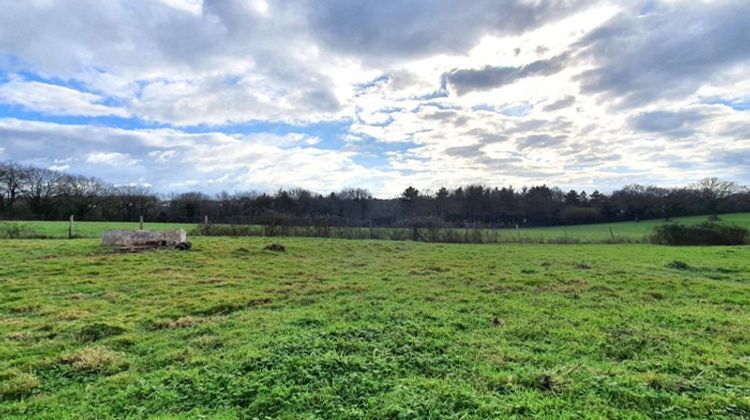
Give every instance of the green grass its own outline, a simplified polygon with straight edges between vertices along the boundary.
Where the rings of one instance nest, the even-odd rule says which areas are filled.
[[[591,417],[596,418],[685,417],[742,418],[750,417],[750,247],[699,247],[677,248],[646,245],[459,245],[406,242],[279,238],[287,252],[264,251],[268,238],[196,238],[190,252],[111,253],[100,248],[95,239],[0,241],[0,418],[210,417],[227,418],[422,418]]]
[[[99,238],[106,230],[137,230],[140,224],[136,222],[99,222],[77,221],[74,225],[73,233],[76,238]],[[0,222],[0,224],[5,223],[13,223],[21,225],[30,229],[36,234],[49,238],[67,238],[69,233],[69,221],[19,221],[17,222]],[[144,223],[144,229],[151,230],[167,230],[180,228],[190,230],[196,227],[196,224],[162,223]]]
[[[521,233],[530,237],[553,237],[557,238],[566,236],[583,241],[601,241],[611,238],[610,227],[616,238],[625,238],[635,240],[639,240],[651,234],[653,227],[667,223],[662,219],[637,222],[625,222],[567,226],[521,229]],[[720,220],[725,223],[734,224],[745,227],[750,229],[750,213],[721,214]],[[704,223],[708,220],[708,216],[692,216],[671,219],[673,223],[692,224]]]
[[[493,237],[503,241],[516,241],[519,237],[526,241],[540,242],[568,239],[581,242],[603,242],[610,241],[613,233],[616,241],[632,242],[645,241],[654,227],[663,224],[663,219],[638,222],[625,222],[551,227],[491,230],[483,230],[483,234],[493,242]],[[77,237],[86,238],[98,238],[106,230],[130,230],[138,228],[138,223],[118,222],[75,222],[74,227],[74,233]],[[68,238],[68,222],[58,221],[24,221],[16,223],[23,224],[40,235],[51,238]],[[196,232],[197,224],[146,223],[145,228],[151,230],[162,230],[182,228],[192,233]],[[723,214],[720,219],[724,222],[750,228],[750,213]],[[690,216],[692,217],[674,218],[673,222],[689,224],[701,223],[707,221],[707,216]],[[360,237],[367,237],[369,230],[363,227],[358,233]],[[404,238],[409,238],[411,234],[410,229],[404,229]],[[259,225],[256,230],[259,234],[264,230]]]

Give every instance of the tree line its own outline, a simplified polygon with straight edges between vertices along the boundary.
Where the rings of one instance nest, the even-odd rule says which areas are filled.
[[[520,188],[471,185],[451,189],[444,187],[432,192],[424,192],[410,186],[397,197],[389,199],[374,198],[366,189],[350,188],[324,195],[300,188],[280,189],[274,193],[256,192],[221,193],[213,195],[197,192],[161,195],[140,186],[118,186],[94,177],[87,177],[10,162],[1,162],[0,167],[0,218],[23,220],[63,220],[73,215],[79,220],[136,221],[142,216],[150,221],[167,222],[201,223],[207,216],[212,223],[243,224],[329,226],[378,226],[382,227],[415,226],[491,227],[542,226],[653,219],[705,214],[716,216],[721,213],[750,211],[750,191],[734,183],[714,178],[707,178],[688,186],[667,188],[634,184],[623,187],[608,194],[595,190],[591,192],[571,190],[566,192],[556,187],[541,185]]]

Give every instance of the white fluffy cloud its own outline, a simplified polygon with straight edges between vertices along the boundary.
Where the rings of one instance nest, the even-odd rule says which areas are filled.
[[[125,108],[109,106],[102,104],[105,100],[102,96],[83,92],[66,87],[34,81],[27,81],[17,77],[12,77],[8,82],[0,84],[0,101],[8,104],[19,105],[27,109],[53,115],[94,116],[115,116],[126,117],[130,115]]]
[[[268,134],[232,135],[216,132],[193,134],[171,129],[129,130],[104,127],[35,122],[3,118],[0,122],[0,138],[6,139],[8,151],[19,160],[42,166],[62,169],[61,156],[65,156],[64,169],[87,175],[116,179],[118,184],[147,183],[162,191],[171,191],[197,188],[206,191],[268,189],[299,186],[319,191],[333,191],[350,186],[364,186],[383,195],[395,192],[384,188],[384,182],[398,177],[398,173],[388,173],[357,164],[351,152],[322,149],[314,145],[318,140],[305,134],[293,133],[282,136]],[[55,155],[43,152],[52,145],[57,149]]]

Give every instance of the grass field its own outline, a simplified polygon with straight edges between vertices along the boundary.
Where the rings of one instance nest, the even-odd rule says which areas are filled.
[[[541,241],[567,238],[582,242],[600,242],[609,241],[613,234],[616,239],[631,241],[645,241],[654,227],[664,223],[663,219],[638,222],[624,222],[537,228],[505,229],[494,231],[501,239],[512,241],[518,238],[534,241]],[[138,223],[118,222],[75,222],[74,227],[74,233],[77,237],[88,238],[100,237],[105,230],[130,230],[138,228]],[[51,238],[68,238],[68,222],[62,221],[24,221],[18,223],[24,225],[41,235]],[[161,230],[182,228],[195,233],[197,224],[146,223],[145,228],[151,230]],[[721,214],[722,221],[750,228],[750,213]],[[707,221],[707,216],[693,216],[673,219],[674,222],[689,224],[701,223]],[[367,229],[362,229],[362,235],[367,237]],[[405,237],[410,237],[409,230],[405,229]],[[261,232],[263,228],[259,226],[257,230]]]
[[[610,226],[615,236],[636,240],[641,239],[649,235],[654,227],[666,223],[663,219],[639,221],[637,222],[625,222],[567,226],[521,229],[522,233],[530,237],[542,236],[549,237],[562,237],[566,236],[583,241],[600,241],[610,238]],[[750,213],[720,214],[721,221],[727,223],[750,228]],[[708,216],[691,216],[687,217],[675,218],[670,222],[686,224],[696,224],[708,221]]]
[[[76,221],[74,225],[73,233],[76,238],[99,238],[105,230],[135,230],[139,228],[139,223],[125,222],[98,222]],[[49,238],[67,238],[69,233],[69,221],[15,221],[13,222],[0,222],[17,224],[32,230],[36,234]],[[152,230],[165,230],[182,228],[187,230],[191,230],[197,226],[195,224],[161,223],[145,223],[143,229]]]
[[[198,238],[190,252],[113,253],[100,248],[96,239],[0,241],[0,418],[206,417],[227,418],[499,418],[517,416],[620,418],[750,417],[750,247],[665,247],[649,245],[459,245],[406,242],[279,238],[287,252],[264,251],[268,238]]]

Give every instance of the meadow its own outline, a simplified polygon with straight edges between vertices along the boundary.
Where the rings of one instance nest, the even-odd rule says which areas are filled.
[[[569,242],[595,243],[618,242],[647,242],[653,227],[667,223],[662,219],[637,222],[622,222],[580,225],[511,229],[482,229],[478,230],[485,242]],[[405,240],[411,238],[411,228],[375,228],[372,233],[369,228],[331,228],[330,236],[357,239],[367,239],[371,235],[385,239],[398,239]],[[0,222],[0,229],[4,223],[23,227],[26,231],[25,235],[49,238],[67,238],[69,226],[68,221],[20,221],[18,222]],[[77,238],[98,238],[105,230],[133,230],[139,227],[139,223],[125,222],[97,222],[82,221],[74,223],[73,235]],[[215,234],[221,236],[226,232],[234,230],[240,231],[239,236],[265,236],[264,226],[236,226],[218,225],[212,227],[216,230]],[[182,228],[194,235],[201,234],[200,225],[185,223],[180,224],[166,223],[146,223],[143,228],[151,230],[164,230]],[[721,222],[750,228],[750,213],[721,214]],[[283,237],[285,228],[292,231],[291,236],[318,236],[314,228],[276,227],[277,234]],[[692,216],[671,219],[672,223],[695,224],[707,221],[708,216]],[[463,237],[465,229],[451,229]],[[294,234],[295,230],[309,231]],[[422,235],[429,236],[423,228]]]
[[[650,245],[448,244],[383,241],[351,241],[315,238],[235,238],[195,237],[193,250],[121,253],[101,248],[98,240],[0,240],[0,418],[105,418],[110,417],[213,418],[497,418],[533,416],[591,418],[750,418],[750,247],[669,247]],[[287,248],[283,253],[263,249],[274,240]]]

